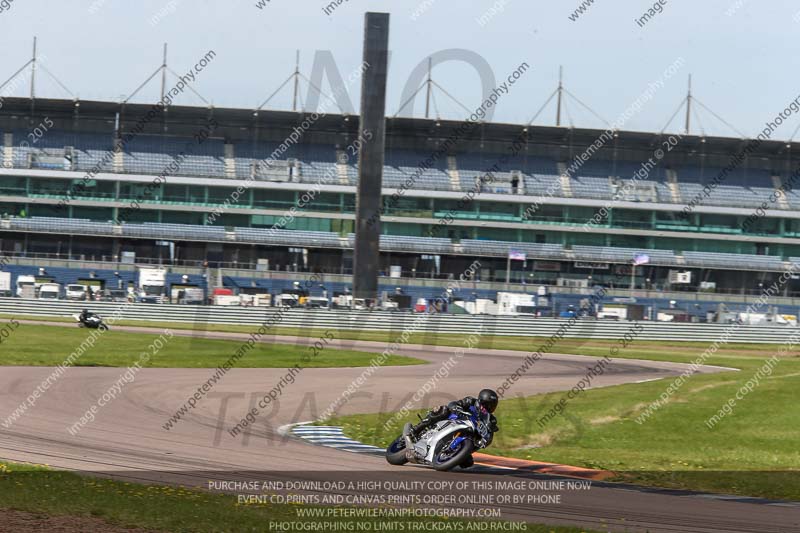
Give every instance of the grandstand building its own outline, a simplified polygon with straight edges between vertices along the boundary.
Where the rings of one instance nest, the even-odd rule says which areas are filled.
[[[463,128],[457,121],[387,118],[380,264],[385,275],[395,270],[410,278],[459,276],[476,258],[482,262],[478,280],[577,287],[598,284],[676,290],[757,291],[787,271],[800,256],[800,197],[793,190],[800,145],[769,140],[754,147],[743,139],[596,130],[486,123]],[[221,266],[346,274],[351,272],[357,171],[358,116],[175,106],[153,114],[151,105],[6,97],[0,110],[0,250],[11,256],[118,261],[124,255],[148,263]],[[785,286],[785,295],[792,295],[800,286],[793,281]],[[733,156],[747,153],[740,164],[730,165]]]

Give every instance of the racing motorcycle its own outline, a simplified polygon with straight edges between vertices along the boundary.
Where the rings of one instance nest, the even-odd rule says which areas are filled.
[[[438,422],[416,438],[410,435],[411,424],[407,422],[402,434],[390,444],[386,451],[386,459],[390,464],[399,466],[410,462],[432,466],[438,471],[447,471],[459,466],[467,468],[473,465],[472,453],[489,445],[494,437],[490,429],[489,413],[482,414],[458,409],[446,419]]]
[[[106,331],[110,328],[103,322],[102,318],[97,315],[91,315],[87,318],[83,319],[80,314],[76,314],[72,315],[76,320],[80,328],[98,329]]]

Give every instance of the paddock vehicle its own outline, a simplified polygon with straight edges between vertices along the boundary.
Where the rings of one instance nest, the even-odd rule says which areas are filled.
[[[66,286],[65,292],[65,296],[67,300],[84,301],[89,299],[89,289],[86,285],[80,284],[70,284]]]
[[[45,300],[56,300],[60,299],[61,293],[61,286],[56,283],[44,283],[40,285],[38,295],[38,299]]]

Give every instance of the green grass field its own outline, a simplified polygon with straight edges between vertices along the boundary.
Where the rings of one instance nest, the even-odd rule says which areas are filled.
[[[103,479],[84,477],[68,472],[52,471],[44,468],[0,462],[0,511],[10,509],[52,516],[73,516],[100,519],[107,524],[168,532],[192,533],[278,531],[270,526],[270,522],[305,521],[307,525],[315,519],[301,518],[297,515],[298,504],[240,505],[235,497],[171,486],[143,485]],[[586,529],[529,525],[526,531],[536,533],[593,533]],[[326,518],[324,522],[335,522],[339,528],[343,523],[351,523],[356,531],[356,522],[377,522],[382,519]],[[391,518],[390,522],[402,522],[407,532],[410,521],[420,523],[415,519]],[[438,523],[445,520],[426,519]],[[392,529],[381,529],[388,532]]]
[[[699,355],[710,344],[703,342],[684,341],[675,346],[666,347],[663,341],[637,341],[627,352],[637,349],[641,358],[668,361],[687,361]],[[209,331],[240,333],[252,333],[254,326],[239,325],[129,320],[119,320],[116,325],[148,327],[163,329]],[[485,349],[501,349],[525,351],[535,350],[546,340],[541,337],[519,336],[495,336],[483,335],[477,347]],[[615,340],[561,339],[553,351],[559,353],[577,353],[585,355],[605,356]],[[408,343],[436,346],[463,346],[465,335],[459,334],[414,332],[408,338]],[[387,342],[396,341],[400,336],[401,331],[366,331],[341,329],[336,332],[336,339],[342,339]],[[778,347],[764,344],[742,343],[729,343],[724,351],[727,358],[734,358],[741,354],[747,356]],[[321,337],[326,331],[322,329],[277,327],[270,329],[269,334],[307,337]],[[29,316],[0,314],[0,326],[3,319],[38,320],[57,322],[74,323],[74,319],[61,316]],[[619,357],[637,357],[626,352]],[[688,357],[676,360],[675,355]]]
[[[569,402],[563,414],[540,427],[536,421],[561,398],[563,393],[546,394],[523,398],[506,396],[497,412],[501,429],[488,452],[497,455],[611,470],[620,474],[616,479],[649,485],[796,500],[800,500],[800,412],[796,407],[800,394],[800,361],[797,350],[782,356],[770,375],[741,400],[737,400],[734,410],[710,430],[705,421],[715,415],[777,350],[778,346],[750,345],[731,345],[708,360],[707,364],[737,368],[741,371],[690,377],[668,402],[640,425],[635,419],[666,390],[672,379],[589,390]],[[385,446],[399,433],[404,420],[399,421],[392,432],[381,430],[391,415],[366,414],[339,418],[326,423],[344,426],[347,435],[367,443]],[[708,346],[703,343],[685,343],[675,348],[641,340],[619,353],[618,357],[691,362]],[[610,343],[603,341],[563,341],[554,349],[559,352],[606,356]]]
[[[243,345],[241,340],[221,340],[174,336],[165,341],[161,350],[148,350],[151,344],[159,335],[118,331],[113,329],[100,335],[91,347],[77,359],[75,366],[102,366],[123,367],[128,366],[139,360],[141,351],[157,352],[145,366],[160,368],[214,368],[223,363]],[[21,325],[0,343],[0,366],[54,366],[60,364],[85,341],[91,330],[58,326]],[[306,362],[301,362],[303,356],[309,354],[309,347],[286,344],[257,343],[235,366],[242,368],[282,368],[297,364],[310,368],[368,366],[375,355],[367,352],[326,348]],[[385,363],[390,366],[420,364],[425,361],[392,354]]]

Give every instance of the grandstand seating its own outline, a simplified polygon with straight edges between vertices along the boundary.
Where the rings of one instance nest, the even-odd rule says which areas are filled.
[[[443,238],[439,238],[387,235],[382,235],[380,241],[380,249],[388,251],[395,251],[416,252],[430,254],[448,254],[453,253],[453,247],[450,239]],[[351,247],[355,245],[355,235],[351,233],[348,238]]]
[[[254,243],[259,244],[270,244],[282,246],[292,246],[301,245],[328,247],[340,248],[344,247],[340,238],[337,234],[328,232],[263,228],[249,228],[235,227],[234,232],[237,241]]]
[[[439,190],[451,190],[450,179],[446,172],[447,168],[446,158],[442,157],[437,158],[432,167],[424,170],[419,166],[430,156],[422,153],[399,149],[387,149],[384,162],[384,172],[383,183],[385,187],[398,188],[411,177],[415,177],[413,188]],[[417,177],[418,169],[420,172]]]
[[[784,267],[784,260],[780,257],[774,256],[732,253],[719,253],[688,251],[683,254],[687,264],[703,267],[729,267],[734,264],[741,268],[762,268],[772,270],[782,270]]]
[[[292,144],[280,156],[276,161],[298,160],[300,170],[298,174],[287,175],[285,181],[318,182],[331,176],[336,176],[336,154],[333,146],[313,144],[304,144],[300,145]],[[279,143],[268,143],[260,142],[234,146],[234,151],[236,166],[236,177],[240,179],[250,179],[253,175],[253,166],[257,163],[264,164],[279,147]],[[223,177],[221,173],[216,177]]]
[[[171,174],[211,177],[224,176],[224,144],[222,140],[210,138],[201,144],[190,138],[183,138],[164,136],[139,135],[134,137],[125,145],[123,163],[124,172],[159,175],[165,173]],[[168,170],[172,166],[178,166],[178,170],[174,171]]]
[[[477,256],[481,255],[486,256],[507,257],[510,250],[519,251],[525,253],[532,258],[564,258],[565,254],[563,246],[559,244],[529,243],[523,243],[489,240],[476,240],[464,239],[460,243],[464,253]]]
[[[503,154],[469,152],[438,158],[429,169],[417,171],[431,153],[389,146],[385,158],[384,188],[396,188],[418,173],[413,188],[446,191],[473,189],[478,178],[494,165],[503,162],[496,181],[481,188],[482,192],[511,193],[511,172],[522,180],[518,188],[527,195],[633,201],[686,202],[700,194],[704,204],[715,206],[757,207],[768,198],[782,178],[769,171],[743,168],[732,171],[707,197],[702,188],[722,172],[722,168],[685,164],[669,171],[658,165],[644,177],[634,177],[642,167],[641,162],[590,160],[569,177],[561,177],[565,164],[544,157],[521,155],[509,159]],[[222,138],[210,138],[200,145],[192,137],[141,135],[130,138],[118,158],[107,158],[114,145],[113,132],[71,132],[50,130],[29,147],[26,129],[0,132],[0,143],[5,144],[10,133],[13,141],[13,167],[85,172],[106,158],[103,171],[155,175],[165,172],[181,153],[180,168],[170,174],[222,178],[251,178],[253,162],[264,161],[280,145],[276,142],[244,142],[232,146],[234,167],[226,173],[225,159],[226,145]],[[754,269],[783,270],[785,263],[782,257],[741,254],[623,248],[576,245],[568,249],[559,244],[527,243],[470,239],[455,242],[442,238],[385,235],[380,239],[383,251],[505,257],[511,247],[535,258],[590,261],[627,262],[636,254],[648,253],[652,264],[720,268],[738,267]],[[50,217],[12,218],[8,223],[11,230],[147,238],[163,238],[291,246],[296,245],[338,248],[353,248],[353,236],[326,232],[236,227],[231,236],[223,227],[185,224],[127,223],[118,228],[110,221]],[[257,179],[273,179],[285,169],[284,181],[314,183],[328,176],[330,184],[357,184],[356,162],[350,153],[340,151],[349,157],[337,160],[337,149],[333,144],[306,143],[290,145],[281,156],[283,166]],[[771,209],[800,209],[800,192],[788,191],[784,201],[770,202]],[[667,175],[676,177],[671,191]]]
[[[721,172],[721,168],[687,164],[674,169],[679,193],[673,196],[667,183],[667,170],[658,165],[647,176],[634,178],[635,173],[641,169],[641,162],[590,160],[584,164],[562,185],[558,162],[541,157],[524,155],[508,158],[501,154],[459,153],[451,160],[453,179],[448,172],[448,157],[439,157],[429,169],[418,170],[431,153],[388,146],[385,153],[384,184],[385,188],[396,188],[418,173],[412,188],[447,191],[472,189],[478,177],[500,161],[504,162],[495,182],[484,187],[483,192],[512,193],[511,171],[519,172],[521,180],[517,192],[537,196],[572,197],[611,200],[626,181],[635,183],[632,191],[616,199],[632,201],[686,202],[702,191],[704,186]],[[131,137],[125,145],[121,165],[110,159],[101,167],[103,171],[159,175],[164,172],[180,153],[185,154],[179,169],[171,174],[222,178],[235,175],[239,180],[253,177],[253,163],[265,161],[280,144],[276,142],[243,142],[233,146],[234,174],[227,174],[224,161],[225,145],[221,138],[210,138],[200,145],[191,137],[142,135]],[[114,147],[113,133],[70,132],[51,130],[30,146],[25,146],[26,130],[12,130],[14,144],[13,167],[86,171],[101,161]],[[356,162],[350,153],[341,162],[343,175],[338,172],[335,145],[291,144],[279,159],[298,161],[297,170],[279,180],[315,183],[328,176],[331,182],[355,185],[357,177]],[[730,173],[703,202],[708,205],[756,207],[773,192],[775,185],[770,171],[741,168]],[[775,208],[800,208],[800,194],[791,192],[786,195],[787,204],[776,203]],[[275,173],[257,179],[277,179]]]
[[[68,146],[74,146],[73,159],[73,169],[80,171],[88,171],[94,168],[98,165],[101,171],[110,172],[113,168],[113,160],[109,157],[104,163],[103,161],[114,146],[113,136],[110,132],[106,134],[86,133],[76,134]],[[48,133],[47,138],[51,137]]]
[[[737,206],[748,207],[760,204],[774,191],[771,172],[762,170],[740,168],[726,173],[724,179],[719,179],[713,193],[706,197],[702,192],[705,185],[717,179],[723,172],[722,167],[712,167],[704,168],[697,166],[684,166],[678,169],[679,185],[684,199],[690,199],[699,194],[707,205],[724,206]]]
[[[492,171],[496,178],[495,182],[484,187],[482,192],[513,193],[511,186],[511,171],[517,171],[521,173],[522,181],[517,188],[524,190],[526,194],[542,196],[565,196],[560,185],[559,173],[555,162],[547,159],[536,157],[523,157],[507,158],[502,154],[483,154],[465,153],[456,155],[462,190],[468,190],[474,187],[477,179],[483,175],[496,164],[501,167],[499,171]],[[505,163],[501,166],[499,165],[501,161]]]
[[[682,262],[673,250],[577,245],[567,249],[562,244],[463,239],[458,243],[446,238],[392,235],[382,235],[380,245],[382,251],[431,254],[448,254],[506,258],[510,250],[522,252],[532,259],[551,259],[629,263],[636,255],[647,254],[654,265],[711,268],[728,268],[735,264],[740,269],[782,271],[785,267],[784,259],[778,256],[690,251],[682,252]],[[344,237],[332,232],[243,227],[232,227],[233,240],[225,227],[163,223],[124,223],[116,234],[113,222],[101,222],[84,219],[66,219],[50,217],[10,218],[10,227],[16,230],[87,235],[117,235],[142,238],[231,242],[293,247],[294,246],[353,249],[356,237],[351,233]],[[800,258],[793,258],[789,260],[800,264]]]
[[[779,210],[800,209],[800,187],[779,200],[768,200],[787,173],[776,169],[794,168],[791,156],[760,150],[766,158],[774,158],[776,170],[750,169],[752,159],[730,173],[708,196],[702,191],[724,168],[720,151],[734,144],[711,142],[708,158],[700,144],[681,145],[676,157],[640,176],[644,161],[609,160],[611,145],[577,165],[554,154],[581,154],[587,133],[569,129],[532,136],[531,150],[509,157],[500,141],[513,128],[481,129],[481,140],[454,147],[455,153],[442,154],[427,168],[422,168],[435,149],[437,133],[426,124],[387,132],[383,184],[388,195],[414,177],[413,189],[460,194],[422,194],[390,207],[379,248],[397,258],[403,253],[461,256],[443,267],[449,269],[470,257],[489,258],[493,270],[503,270],[510,250],[524,252],[529,260],[563,261],[564,276],[584,276],[576,262],[629,263],[635,255],[648,254],[649,264],[666,268],[645,271],[659,286],[670,268],[720,269],[726,273],[705,272],[692,280],[706,279],[727,290],[750,286],[767,277],[752,273],[729,275],[731,270],[782,271],[800,258],[687,250],[759,251],[768,245],[772,253],[795,254],[798,224]],[[132,239],[175,240],[181,258],[204,258],[203,242],[224,243],[204,250],[215,264],[243,257],[254,260],[248,248],[284,248],[268,251],[271,263],[283,262],[285,247],[327,248],[319,255],[326,271],[348,262],[355,244],[352,228],[353,190],[318,197],[306,208],[312,217],[299,216],[289,227],[337,229],[341,232],[270,229],[269,225],[311,185],[325,179],[330,185],[357,185],[357,158],[346,146],[352,126],[325,121],[294,143],[280,146],[289,114],[263,119],[261,130],[247,128],[249,110],[199,145],[188,132],[190,114],[150,125],[146,133],[125,136],[124,144],[115,138],[114,115],[77,106],[56,118],[57,127],[32,141],[28,119],[4,109],[4,130],[0,130],[4,166],[50,172],[7,172],[3,179],[4,211],[19,215],[0,221],[1,231],[23,232],[3,241],[6,248],[46,257],[57,249],[73,256],[112,256],[120,243],[128,248]],[[145,199],[142,211],[121,225],[105,219],[115,213],[114,197],[138,194],[152,178],[165,172],[190,179],[174,181]],[[237,185],[233,178],[295,184],[283,189],[278,185],[248,191],[234,209],[217,218],[219,225],[203,225],[204,214],[218,207]],[[583,234],[577,226],[594,214],[586,199],[602,202],[656,202],[673,204],[650,211],[620,208]],[[102,172],[118,174],[119,187],[102,178],[73,194],[83,198],[61,212],[50,209],[68,187],[103,160]],[[496,180],[480,187],[481,194],[524,195],[532,198],[480,198],[478,205],[453,210],[454,198],[473,188],[492,165],[500,165]],[[459,221],[446,233],[462,237],[436,238],[397,234],[426,234],[421,219],[446,218],[449,209]],[[564,207],[548,205],[528,221],[518,216],[538,197],[575,198]],[[612,151],[625,159],[644,148],[643,137],[623,135]],[[697,209],[692,217],[673,216],[698,194],[705,206],[746,208],[738,212]],[[231,277],[231,286],[263,286],[276,293],[286,282]],[[771,213],[748,228],[739,223],[766,199]],[[277,150],[281,152],[273,169],[263,169],[263,164]],[[151,242],[135,242],[137,254],[148,254]],[[628,246],[651,245],[668,249],[598,246],[613,242]],[[54,271],[60,283],[68,283],[74,273]],[[700,232],[714,234],[713,240],[692,240]],[[417,297],[431,297],[432,288],[413,292]],[[560,274],[547,271],[538,279],[550,281]],[[140,222],[161,219],[185,224]],[[209,178],[227,180],[210,187]],[[328,287],[329,292],[345,289],[341,284]],[[122,126],[129,131],[133,124],[127,117]],[[66,244],[65,234],[80,236]],[[462,239],[467,235],[496,239]],[[407,268],[410,257],[397,260]],[[28,216],[56,213],[63,217]],[[177,272],[168,279],[181,282]],[[170,170],[179,157],[178,170]],[[522,239],[545,242],[513,242]]]
[[[571,248],[576,259],[587,261],[598,261],[621,262],[630,263],[638,255],[644,254],[650,257],[650,263],[661,265],[674,265],[678,263],[673,250],[665,250],[632,248],[612,247],[581,245],[576,245]]]
[[[113,226],[110,221],[106,223],[85,219],[76,219],[52,217],[34,217],[32,218],[10,218],[10,227],[15,230],[19,230],[54,233],[65,233],[87,235],[113,235]]]
[[[225,228],[217,226],[207,226],[184,224],[154,223],[145,223],[141,224],[122,224],[122,235],[127,237],[154,238],[160,239],[166,236],[170,236],[181,235],[181,239],[221,241],[225,239],[226,235]]]

